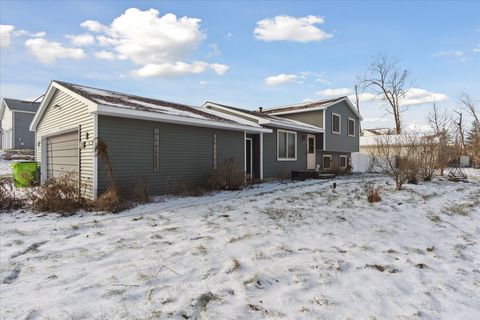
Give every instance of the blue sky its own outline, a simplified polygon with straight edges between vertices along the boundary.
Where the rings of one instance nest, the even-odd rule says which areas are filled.
[[[200,106],[206,99],[253,109],[259,106],[269,107],[331,97],[336,94],[350,95],[357,77],[366,71],[372,55],[386,53],[401,58],[401,65],[409,70],[415,89],[410,98],[411,106],[403,115],[405,125],[423,124],[434,98],[442,108],[453,109],[459,92],[468,91],[479,100],[480,76],[480,2],[473,1],[411,2],[348,1],[332,2],[239,2],[213,2],[81,1],[0,1],[0,16],[2,31],[0,70],[0,95],[4,97],[32,98],[41,95],[46,89],[50,80],[55,79]],[[392,125],[378,103],[366,98],[361,111],[366,120],[364,128]],[[80,26],[88,19],[97,22]]]

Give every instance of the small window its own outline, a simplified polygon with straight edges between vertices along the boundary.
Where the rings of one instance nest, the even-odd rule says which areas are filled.
[[[340,125],[341,120],[341,116],[338,114],[332,113],[332,133],[335,133],[340,134],[341,132],[341,123]]]
[[[216,169],[217,169],[218,164],[217,153],[217,135],[215,134],[213,134],[213,168]]]
[[[155,172],[159,172],[160,170],[160,133],[159,128],[154,128],[153,135],[153,171]]]
[[[308,137],[308,153],[311,154],[315,153],[315,138],[311,137]]]
[[[354,137],[355,135],[355,120],[351,118],[348,118],[348,135]]]
[[[342,168],[342,169],[347,167],[347,157],[348,156],[340,155],[340,168]]]
[[[332,159],[331,155],[324,155],[323,158],[323,169],[331,169],[331,165]]]
[[[296,132],[285,131],[283,130],[277,130],[277,160],[296,160],[297,142],[297,136]]]

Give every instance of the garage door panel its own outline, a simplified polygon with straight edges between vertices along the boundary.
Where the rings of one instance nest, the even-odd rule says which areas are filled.
[[[50,137],[47,140],[47,178],[59,178],[68,174],[73,181],[78,182],[79,173],[78,148],[78,133],[76,132]]]

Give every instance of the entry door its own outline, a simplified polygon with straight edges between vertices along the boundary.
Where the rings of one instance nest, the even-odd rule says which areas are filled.
[[[315,135],[307,135],[307,169],[310,170],[314,170],[316,167],[316,139]]]
[[[252,160],[253,156],[252,143],[252,139],[250,138],[246,138],[245,144],[246,148],[245,153],[246,151],[246,159],[245,157],[246,165],[246,173],[250,180],[252,178],[253,166],[253,162]]]

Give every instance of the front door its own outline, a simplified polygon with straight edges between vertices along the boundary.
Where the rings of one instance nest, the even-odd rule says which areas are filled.
[[[246,166],[245,164],[246,170],[247,178],[252,180],[253,164],[252,139],[250,138],[246,138],[245,144],[246,148],[245,153],[246,151],[246,158],[245,156]]]
[[[314,170],[316,167],[316,139],[315,135],[307,135],[307,169],[310,170]]]

